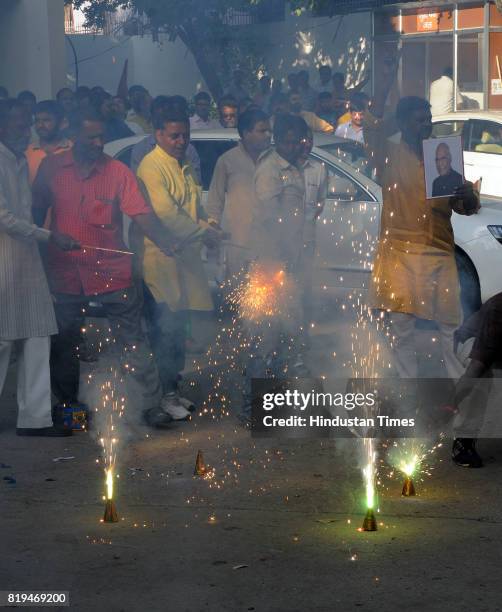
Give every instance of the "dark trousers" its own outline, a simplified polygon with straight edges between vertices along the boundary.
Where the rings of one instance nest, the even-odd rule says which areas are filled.
[[[179,374],[185,367],[186,347],[186,333],[188,317],[187,311],[172,311],[165,302],[156,302],[149,290],[145,286],[145,317],[147,324],[149,338],[160,375],[163,393],[169,393],[177,391]]]
[[[143,389],[144,408],[155,405],[160,398],[161,391],[158,371],[141,325],[143,299],[137,285],[124,289],[99,295],[94,298],[103,305],[113,337],[121,356],[122,365],[138,382]],[[60,334],[53,336],[51,354],[51,378],[52,388],[59,401],[67,403],[77,401],[78,397],[80,368],[78,349],[81,338],[81,329],[85,323],[85,308],[90,300],[90,296],[78,295],[56,294],[55,311]]]

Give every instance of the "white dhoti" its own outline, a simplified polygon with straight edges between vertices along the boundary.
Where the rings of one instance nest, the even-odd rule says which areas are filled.
[[[0,340],[0,394],[4,386],[12,349],[15,344],[18,351],[17,368],[17,397],[18,409],[17,428],[41,428],[53,426],[51,414],[51,394],[49,361],[50,351],[50,337],[46,336],[15,340]]]
[[[403,378],[418,378],[417,336],[425,332],[415,328],[417,319],[414,315],[400,312],[391,312],[391,331],[394,336],[393,347],[395,366],[399,376]],[[454,351],[454,333],[457,326],[436,322],[439,331],[438,335],[443,361],[449,378],[458,379],[463,375],[465,368]]]

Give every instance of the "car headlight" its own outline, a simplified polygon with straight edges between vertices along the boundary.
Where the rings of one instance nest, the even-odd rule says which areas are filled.
[[[490,232],[495,239],[500,243],[502,244],[502,225],[488,225],[487,227]]]

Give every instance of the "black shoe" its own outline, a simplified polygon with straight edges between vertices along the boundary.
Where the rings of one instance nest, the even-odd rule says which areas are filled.
[[[239,421],[239,425],[244,428],[247,429],[251,429],[254,423],[251,411],[242,411],[236,415],[237,420]]]
[[[482,459],[477,452],[475,448],[476,439],[466,438],[459,438],[454,440],[452,451],[452,459],[457,465],[462,467],[477,468],[483,467],[483,463]]]
[[[173,419],[170,415],[166,413],[159,407],[157,408],[152,408],[144,412],[144,417],[145,421],[149,426],[157,428],[168,428],[173,423]]]
[[[50,437],[65,437],[70,436],[74,433],[71,429],[62,427],[52,426],[53,427],[35,428],[16,428],[16,435],[21,436],[27,436]]]

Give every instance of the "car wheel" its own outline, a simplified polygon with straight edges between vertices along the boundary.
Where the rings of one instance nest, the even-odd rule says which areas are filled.
[[[464,254],[456,251],[456,260],[460,283],[460,293],[462,309],[465,320],[481,307],[481,296],[479,280],[477,272],[471,260]]]

